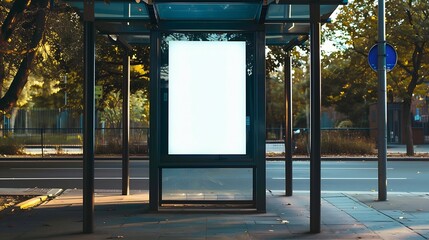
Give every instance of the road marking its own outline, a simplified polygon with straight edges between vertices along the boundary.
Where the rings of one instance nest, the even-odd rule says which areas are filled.
[[[354,191],[334,190],[321,190],[322,194],[325,193],[332,193],[351,194],[378,194],[378,192],[376,191]],[[389,191],[388,194],[393,195],[412,195],[410,196],[417,195],[421,195],[422,193],[426,194],[428,193],[424,191],[420,192],[414,192],[416,191],[410,192],[399,192]],[[274,190],[270,189],[271,193],[276,194],[284,194],[285,192],[285,190]],[[308,190],[295,190],[292,192],[297,193],[310,193],[310,191]]]
[[[82,168],[8,168],[11,170],[82,170]],[[378,170],[378,168],[322,168],[322,170]],[[95,170],[122,170],[122,168],[109,168],[105,167],[107,168],[95,168]],[[294,168],[293,170],[299,171],[303,171],[303,170],[307,171],[308,170],[309,172],[309,168]],[[265,168],[268,170],[284,170],[284,168]],[[387,168],[387,170],[392,170],[395,168]],[[139,167],[142,168],[144,167]]]
[[[320,169],[325,170],[378,170],[378,168],[342,168],[338,167],[324,168],[323,167]],[[392,170],[395,168],[387,168],[387,170]]]
[[[74,159],[76,160],[66,160],[62,159],[58,160],[31,160],[32,159],[26,160],[1,160],[1,163],[76,163],[83,162],[83,159],[79,158]],[[120,159],[97,159],[96,157],[95,162],[98,163],[121,163],[124,162]],[[148,164],[149,159],[141,157],[143,158],[130,159],[130,162],[142,162],[146,164]]]
[[[13,178],[0,178],[0,181],[4,181],[21,180],[64,180],[83,180],[83,178],[81,177],[45,177],[35,178],[37,177],[29,178],[15,178],[11,177]],[[121,177],[95,177],[95,180],[120,180],[123,178]],[[149,180],[149,178],[147,177],[132,177],[129,179],[134,180]]]
[[[322,178],[322,180],[378,180],[378,178],[332,178],[326,177],[328,178]],[[407,180],[407,178],[387,178],[387,180]],[[276,177],[271,179],[275,180],[285,180],[285,178],[283,177]],[[311,178],[292,178],[295,180],[308,180]]]
[[[329,168],[323,168],[322,166],[321,170],[378,170],[378,168],[338,168],[333,167]],[[277,168],[265,168],[268,170],[284,170],[284,166]],[[309,168],[295,168],[292,170],[309,170]],[[387,168],[387,170],[394,170],[394,168]]]
[[[81,170],[84,168],[9,168],[12,170]],[[95,170],[122,170],[122,168],[95,168]]]

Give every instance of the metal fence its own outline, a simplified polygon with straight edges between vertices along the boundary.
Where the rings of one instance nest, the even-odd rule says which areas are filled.
[[[82,149],[83,139],[82,128],[15,128],[13,129],[0,129],[0,135],[11,140],[12,143],[20,146],[25,153],[32,154],[42,154],[42,156],[46,154],[82,154]],[[96,153],[101,154],[120,154],[122,149],[122,128],[96,128],[95,137],[96,135]],[[148,148],[149,128],[130,128],[130,153],[137,155],[146,155],[148,152]]]
[[[327,134],[336,135],[340,135],[344,137],[355,137],[370,138],[370,133],[371,129],[369,128],[322,128],[321,131],[322,135]],[[285,132],[285,128],[267,128],[266,133],[267,131],[266,137],[267,135],[267,141],[270,142],[284,141]],[[297,128],[293,130],[295,131],[299,130],[300,134],[302,135],[308,133],[307,128]]]
[[[82,149],[83,139],[82,128],[15,128],[13,129],[0,129],[0,136],[8,139],[7,144],[14,144],[20,147],[24,153],[28,154],[45,155],[72,154],[82,154]],[[122,154],[122,128],[96,128],[96,134],[95,149],[97,154]],[[129,144],[130,154],[137,155],[148,155],[148,150],[149,128],[130,128],[130,142]],[[370,128],[330,128],[328,129],[322,129],[322,136],[339,136],[347,138],[370,138]],[[278,128],[267,128],[267,143],[284,143],[284,129]],[[302,128],[295,132],[294,140],[308,136],[308,129]],[[0,146],[3,144],[0,141]]]

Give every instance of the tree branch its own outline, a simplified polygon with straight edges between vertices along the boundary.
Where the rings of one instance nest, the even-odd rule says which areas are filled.
[[[0,29],[0,46],[8,42],[6,41],[10,38],[17,23],[16,19],[17,15],[21,14],[26,8],[31,1],[32,0],[16,0],[13,5],[9,12]]]
[[[36,51],[27,53],[21,63],[15,76],[9,88],[4,96],[0,100],[0,110],[4,111],[8,111],[15,105],[18,98],[27,82],[30,68],[34,59],[36,55]],[[35,16],[34,16],[36,25],[30,42],[29,44],[30,48],[36,48],[39,44],[42,39],[45,27],[46,20],[46,16],[47,8],[49,0],[33,0],[28,8],[35,10]]]
[[[413,73],[408,66],[407,66],[403,63],[401,62],[403,61],[398,60],[397,62],[398,66],[405,70],[409,75],[412,75]]]

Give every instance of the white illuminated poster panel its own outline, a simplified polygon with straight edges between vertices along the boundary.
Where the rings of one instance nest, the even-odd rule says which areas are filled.
[[[246,154],[246,47],[245,42],[205,41],[169,41],[169,70],[168,117],[168,154],[186,155],[207,154]]]

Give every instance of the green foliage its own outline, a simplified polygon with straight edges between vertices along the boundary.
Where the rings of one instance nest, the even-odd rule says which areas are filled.
[[[266,60],[267,82],[266,86],[267,102],[267,110],[266,114],[267,120],[267,125],[272,125],[273,127],[277,127],[284,122],[284,71],[281,71],[284,64],[284,59],[287,55],[282,48],[270,46],[269,49]],[[307,45],[304,45],[291,50],[292,60],[292,96],[292,103],[293,121],[294,127],[299,127],[303,128],[307,127],[307,119],[309,92],[309,79],[308,60]]]
[[[55,9],[45,9],[48,15],[43,39],[36,50],[37,56],[31,66],[31,71],[23,92],[19,95],[18,106],[53,108],[63,108],[83,110],[83,27],[80,17],[73,8],[62,2],[55,1]],[[102,85],[105,96],[112,92],[117,92],[122,88],[123,76],[122,67],[123,63],[124,49],[103,35],[97,35],[96,44],[96,61],[97,69],[96,73],[97,85]],[[25,15],[19,15],[14,21],[13,34],[10,40],[14,47],[13,52],[0,52],[0,98],[3,95],[16,73],[23,56],[16,53],[27,47],[29,30],[24,28],[26,22]],[[145,46],[136,46],[128,53],[131,57],[131,80],[130,84],[132,94],[140,91],[147,97],[149,85],[149,48]],[[1,1],[0,6],[0,24],[3,23],[13,3]],[[103,109],[107,99],[103,98],[98,103],[98,108]]]
[[[110,93],[104,95],[105,102],[104,100],[104,107],[101,109],[99,109],[100,120],[105,122],[106,123],[105,127],[110,128],[119,128],[121,124],[122,110],[122,100],[121,96],[119,92],[110,92]]]
[[[122,95],[118,92],[110,92],[104,97],[103,108],[99,109],[100,120],[105,122],[105,127],[110,128],[117,128],[121,127],[122,117]],[[149,118],[149,102],[145,93],[142,89],[130,95],[130,120],[139,125],[144,127],[148,126]]]
[[[335,106],[335,110],[344,114],[355,121],[356,125],[367,127],[368,118],[369,104],[376,101],[377,94],[376,87],[376,75],[369,69],[366,58],[351,50],[346,50],[343,52],[334,52],[324,58],[322,64],[324,68],[322,72],[322,106]]]
[[[17,142],[14,138],[5,136],[4,137],[0,137],[2,138],[0,142],[0,154],[9,155],[13,155],[22,154],[22,149],[23,151],[22,145]]]
[[[321,153],[324,155],[340,154],[361,155],[369,155],[374,153],[375,147],[374,143],[367,138],[358,133],[353,133],[346,130],[342,130],[340,131],[323,131],[321,139]],[[296,144],[297,148],[294,154],[309,154],[309,143],[308,134],[301,134],[296,140]]]
[[[281,125],[284,121],[284,101],[285,103],[284,94],[284,76],[283,72],[273,72],[267,77],[266,88],[266,120],[269,125],[277,126]]]
[[[353,127],[353,122],[350,120],[344,120],[340,122],[337,126],[337,128],[349,128]]]
[[[341,132],[331,132],[328,134],[322,134],[322,141],[321,148],[322,154],[343,154],[362,155],[373,154],[375,147],[373,143],[366,138],[358,136],[348,136]]]
[[[332,40],[339,48],[338,52],[331,53],[324,59],[322,75],[323,82],[322,97],[324,105],[336,105],[336,110],[349,116],[356,125],[364,126],[367,118],[368,105],[377,101],[376,95],[377,91],[377,73],[371,70],[367,63],[367,57],[370,47],[377,42],[377,8],[376,1],[368,0],[354,0],[350,4],[343,6],[337,17],[335,24],[329,24],[324,38]],[[405,133],[404,137],[407,143],[407,155],[413,155],[412,131],[406,131],[412,127],[409,119],[412,96],[416,94],[426,95],[429,87],[423,83],[429,81],[427,77],[429,73],[429,2],[425,0],[404,1],[400,0],[388,0],[386,4],[386,40],[394,46],[398,53],[398,65],[387,74],[387,82],[388,100],[395,102],[404,102],[403,114]]]
[[[50,12],[49,19],[47,23],[43,45],[39,49],[40,53],[33,70],[32,78],[35,79],[35,83],[27,87],[31,96],[31,102],[29,102],[29,107],[60,108],[72,108],[82,110],[83,98],[83,33],[83,27],[79,17],[73,9],[64,4],[57,4],[55,10]]]

